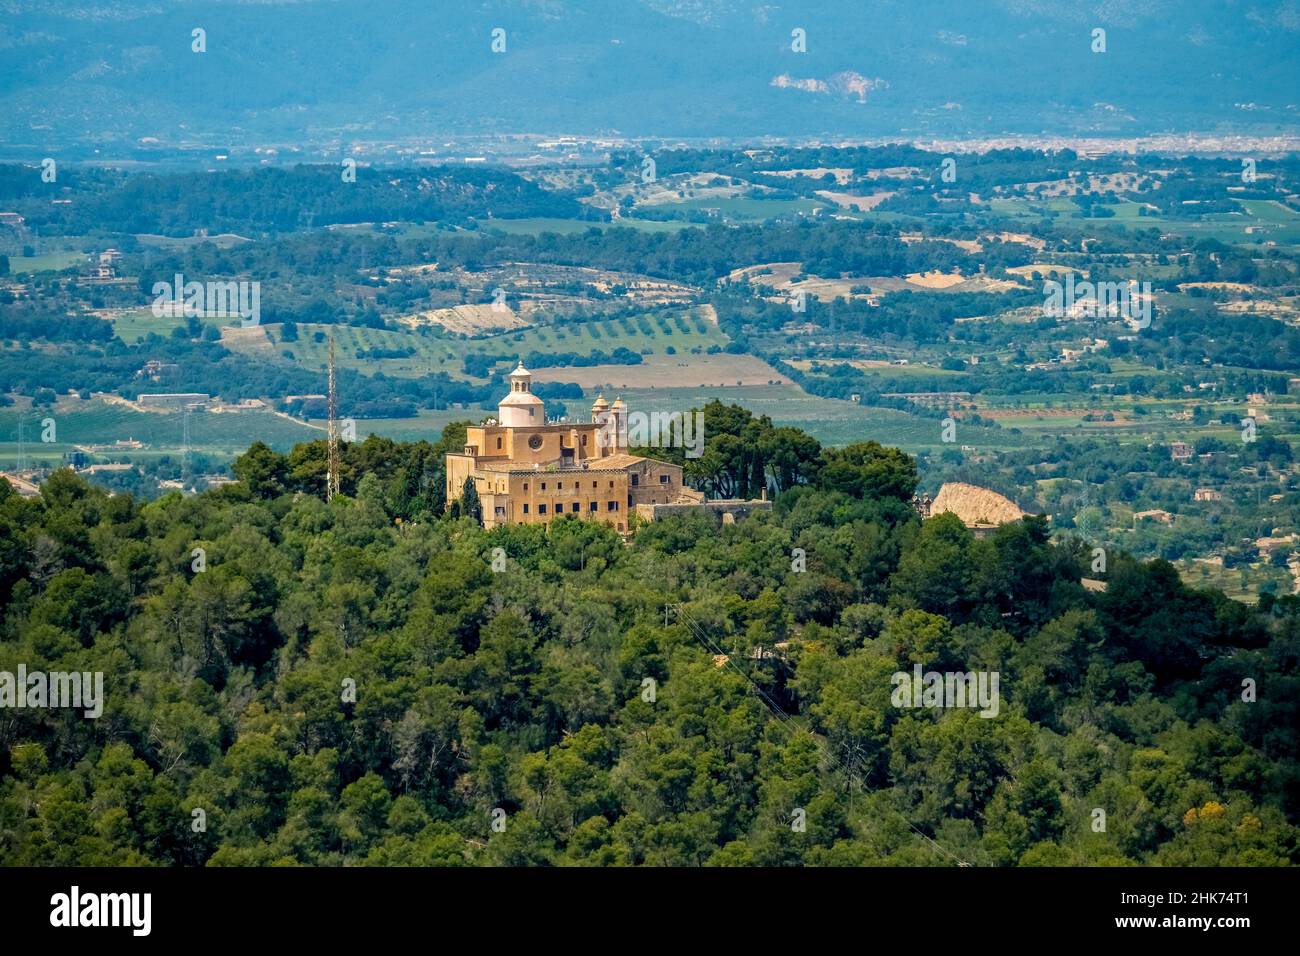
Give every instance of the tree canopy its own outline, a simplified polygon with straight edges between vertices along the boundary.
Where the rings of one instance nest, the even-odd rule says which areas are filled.
[[[0,480],[0,670],[103,672],[106,698],[98,720],[67,709],[6,709],[0,725],[0,863],[83,865],[918,865],[1296,864],[1300,606],[1286,598],[1251,607],[1184,586],[1168,563],[1111,555],[1104,593],[1084,588],[1091,554],[1031,516],[978,539],[950,514],[921,521],[908,504],[916,476],[907,456],[872,443],[825,451],[799,432],[713,406],[717,490],[747,493],[761,474],[778,492],[773,510],[721,527],[701,512],[643,524],[627,542],[604,525],[572,519],[484,531],[472,518],[441,513],[440,445],[372,440],[345,446],[344,493],[326,504],[320,441],[282,455],[256,445],[239,460],[236,484],[190,497],[175,492],[149,504],[108,494],[61,470],[28,500]],[[898,707],[891,699],[893,678],[916,669],[999,674],[1000,710]],[[445,448],[464,439],[450,427]]]

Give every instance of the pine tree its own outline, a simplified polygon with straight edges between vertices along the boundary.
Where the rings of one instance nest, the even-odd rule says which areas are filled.
[[[766,483],[765,464],[761,454],[755,454],[751,463],[751,471],[749,481],[748,498],[760,498]]]
[[[460,511],[462,515],[473,518],[478,524],[482,525],[482,513],[481,504],[473,477],[465,480],[460,500]]]

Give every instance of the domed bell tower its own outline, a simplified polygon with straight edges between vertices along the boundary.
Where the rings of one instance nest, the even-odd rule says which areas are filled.
[[[532,373],[525,369],[520,359],[517,368],[509,375],[510,391],[500,402],[498,419],[501,426],[519,428],[546,425],[544,402],[531,392]]]

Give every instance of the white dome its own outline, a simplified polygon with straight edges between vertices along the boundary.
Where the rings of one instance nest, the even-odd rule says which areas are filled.
[[[532,374],[524,368],[521,360],[510,376],[510,391],[499,403],[499,417],[502,425],[506,427],[522,427],[545,424],[544,402],[531,392],[531,384]]]

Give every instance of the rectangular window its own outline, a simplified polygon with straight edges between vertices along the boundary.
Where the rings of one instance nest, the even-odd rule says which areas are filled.
[[[563,486],[563,482],[559,481],[558,483],[557,481],[557,490],[562,490]]]
[[[571,508],[571,513],[578,513],[580,510],[580,504],[577,502],[573,502]]]
[[[541,490],[546,490],[546,482],[542,482],[541,485]]]
[[[523,484],[523,491],[527,491],[529,487],[529,483],[525,482]]]
[[[598,502],[592,500],[589,504],[589,511],[594,512],[598,512]]]
[[[614,481],[610,479],[609,483],[609,487],[611,490],[614,486]]]
[[[535,409],[531,407],[529,409],[529,414],[530,418],[535,417]]]
[[[587,444],[588,435],[584,434],[581,437],[581,445],[585,447]]]
[[[607,502],[607,511],[618,511],[618,502],[612,500]]]
[[[636,473],[631,476],[631,484],[633,487],[637,487],[639,483],[639,477]]]
[[[502,449],[503,445],[503,440],[501,436],[497,436],[497,449]]]
[[[529,514],[529,504],[525,503],[522,506],[524,514]]]
[[[665,484],[669,483],[669,476],[666,474],[662,474],[658,477],[661,484]]]
[[[547,504],[539,504],[538,513],[541,514],[547,514]]]

